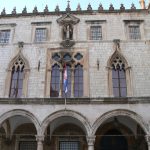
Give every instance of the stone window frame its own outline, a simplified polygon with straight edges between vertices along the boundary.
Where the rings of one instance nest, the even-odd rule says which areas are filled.
[[[37,43],[41,44],[39,43],[44,43],[44,44],[50,41],[51,36],[50,32],[51,34],[51,23],[53,22],[33,22],[31,23],[32,27],[31,39],[32,43],[34,43],[39,44]],[[46,29],[46,33],[47,31],[46,35],[46,37],[47,35],[46,40],[42,41],[36,41],[35,39],[36,29],[43,29],[41,28]]]
[[[108,71],[108,96],[112,97],[116,97],[113,95],[113,90],[112,75],[112,69],[113,69],[111,65],[113,60],[114,60],[114,58],[118,56],[119,57],[120,57],[122,61],[123,61],[125,65],[125,69],[126,81],[127,93],[126,97],[134,96],[133,95],[132,80],[131,72],[131,68],[128,64],[128,63],[125,58],[120,52],[116,51],[114,53],[109,59],[107,63],[107,67],[106,67]],[[119,96],[118,98],[120,98]]]
[[[10,91],[11,82],[12,76],[12,69],[15,62],[18,58],[21,58],[24,62],[25,65],[24,70],[24,76],[23,83],[22,94],[22,98],[25,97],[27,97],[28,83],[30,68],[29,64],[27,60],[23,55],[24,54],[20,53],[14,57],[10,62],[8,66],[6,79],[5,84],[5,90],[4,95],[5,97],[9,97]]]
[[[106,20],[86,20],[85,22],[87,25],[87,40],[92,41],[101,41],[106,40],[106,31],[107,33],[106,26]],[[91,37],[91,27],[93,26],[100,26],[101,28],[101,33],[102,31],[101,35],[102,33],[102,38],[97,40],[92,40]]]
[[[125,35],[126,39],[132,41],[137,41],[145,39],[144,38],[144,20],[124,20],[125,31]],[[132,26],[136,26],[134,27],[138,26],[139,28],[140,32],[139,35],[140,33],[140,38],[138,39],[132,39],[130,38],[129,27]]]
[[[0,24],[0,31],[6,31],[6,30],[10,31],[9,41],[5,43],[0,43],[0,45],[7,45],[12,43],[14,36],[16,24],[15,23],[11,23],[9,24]]]
[[[77,53],[81,53],[83,56],[82,60],[78,61],[76,61],[73,65],[71,64],[70,63],[72,72],[74,75],[74,66],[76,66],[79,62],[83,67],[83,78],[84,76],[83,81],[83,97],[89,97],[89,82],[88,65],[89,65],[88,60],[88,52],[87,54],[86,49],[78,49],[74,48],[74,50],[70,51],[66,51],[64,50],[65,53],[73,53],[73,58]],[[45,97],[50,97],[50,91],[51,75],[52,67],[56,62],[51,59],[53,54],[54,53],[61,52],[60,48],[51,48],[53,49],[48,49],[47,58],[46,75],[45,81],[46,81],[44,93]],[[71,97],[75,97],[73,95],[73,85],[75,84],[72,84],[71,86],[72,90],[71,88],[72,94],[71,92]],[[61,67],[60,70],[61,71],[60,78],[62,75],[63,68]],[[61,92],[60,90],[60,94],[59,97],[62,97]],[[74,83],[73,79],[73,75],[72,78],[72,83]],[[62,65],[58,63],[56,63],[60,66]],[[62,82],[61,80],[60,83]]]

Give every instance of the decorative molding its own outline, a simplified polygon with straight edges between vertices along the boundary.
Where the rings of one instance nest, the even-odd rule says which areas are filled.
[[[31,22],[32,25],[38,25],[36,26],[44,25],[48,25],[52,23],[53,22]]]
[[[68,13],[64,15],[58,19],[57,20],[58,24],[62,25],[67,24],[71,24],[75,25],[75,24],[79,23],[80,19],[69,13]]]

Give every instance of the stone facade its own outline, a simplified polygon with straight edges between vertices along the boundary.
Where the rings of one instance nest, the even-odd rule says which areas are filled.
[[[0,128],[0,149],[5,150],[25,150],[26,145],[30,145],[29,150],[46,150],[50,149],[55,150],[63,150],[60,145],[67,144],[68,140],[72,145],[80,146],[75,149],[90,150],[102,150],[103,145],[107,149],[111,149],[103,144],[108,140],[115,138],[117,144],[119,135],[125,146],[123,150],[150,150],[150,116],[149,112],[150,108],[150,60],[150,18],[149,9],[146,9],[132,10],[118,10],[86,11],[80,11],[52,12],[32,14],[26,14],[4,15],[0,16],[0,32],[8,30],[10,31],[9,43],[0,43]],[[56,98],[50,96],[50,92],[52,65],[56,63],[51,58],[56,53],[65,56],[65,53],[69,54],[72,60],[69,64],[71,65],[71,69],[74,70],[74,66],[80,63],[83,67],[83,96],[75,98],[71,92],[71,97],[66,100],[63,98],[61,89]],[[115,97],[113,93],[112,76],[112,68],[111,64],[115,57],[119,57],[123,61],[125,65],[127,93],[126,97]],[[21,98],[10,98],[10,89],[12,77],[12,67],[18,58],[21,58],[25,65],[24,71],[22,93]],[[40,42],[35,42],[35,34],[37,28],[46,29],[47,33],[47,40]],[[91,26],[101,26],[102,39],[96,40],[91,40]],[[139,27],[140,35],[140,39],[130,39],[128,27],[133,26]],[[72,24],[68,28],[72,27],[72,31],[66,31],[66,39],[63,39],[63,26]],[[75,60],[76,54],[82,54],[82,60]],[[72,92],[75,87],[71,86]],[[70,40],[70,34],[73,36]],[[60,64],[64,62],[56,62]],[[63,67],[59,69],[63,71]]]

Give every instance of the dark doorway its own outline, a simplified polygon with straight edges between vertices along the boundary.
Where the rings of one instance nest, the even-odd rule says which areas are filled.
[[[116,129],[112,129],[105,133],[101,140],[100,145],[100,150],[128,150],[128,146],[126,138]]]

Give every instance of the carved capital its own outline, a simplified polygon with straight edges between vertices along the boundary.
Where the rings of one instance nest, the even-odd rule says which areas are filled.
[[[36,141],[39,142],[43,142],[44,140],[44,136],[40,135],[36,135]]]
[[[87,136],[86,139],[87,137],[87,142],[89,146],[90,146],[94,145],[95,139],[96,136]]]
[[[145,135],[145,139],[148,145],[150,146],[150,135]]]

